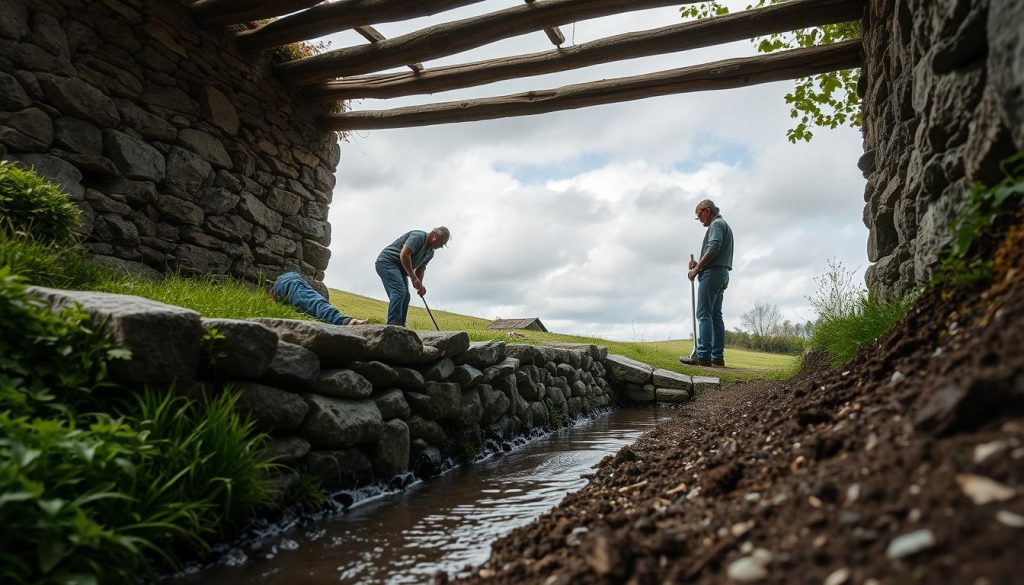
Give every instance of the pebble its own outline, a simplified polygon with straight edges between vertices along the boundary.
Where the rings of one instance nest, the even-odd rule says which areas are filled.
[[[1014,528],[1024,528],[1024,516],[1022,516],[1006,510],[1002,510],[996,514],[996,520],[1007,526]]]
[[[897,370],[898,371],[894,371],[890,379],[890,386],[895,386],[905,380],[906,376],[901,372]]]
[[[964,494],[972,500],[976,505],[983,505],[995,501],[1005,501],[1013,498],[1016,494],[1015,490],[1001,483],[986,477],[970,474],[957,474],[956,480]]]
[[[860,488],[859,483],[855,483],[847,487],[846,496],[846,504],[848,505],[852,504],[858,500],[860,493]]]
[[[844,567],[832,572],[825,580],[823,585],[844,585],[849,580],[850,574],[850,570]]]
[[[976,445],[973,452],[973,459],[976,464],[980,464],[992,456],[1000,453],[1004,450],[1009,447],[1009,442],[1004,440],[999,440]]]
[[[889,544],[886,551],[886,556],[891,559],[900,559],[928,549],[936,545],[935,536],[930,529],[921,529],[900,536],[892,540]]]
[[[744,583],[753,582],[761,580],[768,576],[768,570],[764,567],[772,561],[772,554],[768,551],[764,549],[756,549],[750,556],[744,557],[732,562],[727,569],[727,576],[734,581]]]

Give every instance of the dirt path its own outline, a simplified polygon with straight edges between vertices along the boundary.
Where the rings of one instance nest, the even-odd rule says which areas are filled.
[[[893,333],[837,371],[820,368],[788,382],[751,382],[714,393],[681,410],[678,417],[602,463],[586,489],[567,497],[556,509],[495,543],[490,560],[470,582],[563,584],[610,583],[737,582],[843,584],[911,582],[989,584],[1024,583],[1024,268],[1020,236],[997,256],[997,283],[981,296],[939,290],[926,294]]]

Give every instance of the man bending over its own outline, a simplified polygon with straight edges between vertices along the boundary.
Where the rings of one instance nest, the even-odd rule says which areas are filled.
[[[389,325],[405,326],[411,297],[407,279],[411,278],[412,284],[420,296],[425,296],[426,290],[423,281],[426,266],[433,257],[435,250],[447,244],[450,238],[449,229],[442,226],[435,228],[428,233],[421,230],[413,230],[404,234],[382,250],[376,261],[376,270],[381,279],[389,299],[387,321]]]

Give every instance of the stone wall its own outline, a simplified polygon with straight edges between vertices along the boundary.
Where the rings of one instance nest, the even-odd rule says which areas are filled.
[[[34,287],[29,291],[57,308],[77,304],[133,353],[130,361],[111,362],[111,379],[124,388],[170,388],[196,398],[234,388],[239,394],[237,408],[273,438],[268,451],[281,463],[320,477],[325,487],[332,490],[437,473],[452,459],[466,460],[482,450],[506,449],[516,439],[554,428],[577,417],[611,405],[635,385],[634,401],[684,402],[692,399],[696,387],[710,382],[654,368],[588,344],[525,345],[494,341],[471,343],[466,332],[415,332],[399,327],[382,325],[336,326],[313,321],[278,319],[231,320],[202,318],[192,311],[133,296]]]
[[[870,288],[888,299],[903,294],[928,281],[940,263],[939,251],[952,240],[952,222],[962,208],[967,193],[975,182],[990,184],[1002,178],[997,163],[1024,147],[1024,0],[871,0],[868,14],[864,21],[865,61],[860,88],[863,101],[865,153],[859,164],[866,177],[864,220],[869,229],[868,258],[873,263],[865,277]]]
[[[0,0],[0,156],[30,166],[63,186],[84,211],[86,246],[99,256],[162,270],[177,268],[189,272],[226,274],[251,280],[274,277],[284,269],[293,269],[320,282],[329,259],[330,226],[326,220],[340,154],[336,133],[319,130],[315,120],[319,112],[273,78],[268,57],[241,54],[227,32],[199,30],[182,2],[171,0]]]

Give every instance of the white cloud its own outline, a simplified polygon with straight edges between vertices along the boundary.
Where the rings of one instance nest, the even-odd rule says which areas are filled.
[[[406,230],[448,225],[454,235],[449,248],[438,251],[426,274],[431,306],[489,318],[538,316],[553,330],[623,339],[659,339],[686,337],[691,329],[689,284],[684,275],[687,255],[698,252],[704,230],[692,217],[696,202],[708,196],[716,200],[736,234],[736,257],[725,304],[727,326],[739,326],[739,316],[758,300],[778,304],[785,317],[799,322],[813,317],[806,300],[828,257],[864,271],[866,231],[860,220],[864,182],[855,166],[862,144],[857,130],[819,131],[811,144],[791,145],[784,138],[790,119],[782,97],[792,83],[783,82],[729,91],[687,94],[544,115],[474,123],[355,133],[344,144],[330,217],[334,230],[327,285],[384,299],[372,262],[381,248]],[[747,42],[723,47],[616,64],[431,96],[355,104],[355,109],[376,108],[551,87],[590,79],[633,74],[753,52]],[[576,41],[677,22],[675,8],[578,23]],[[438,62],[455,62],[544,49],[545,36],[541,32]],[[413,28],[413,22],[379,27],[389,37]],[[507,7],[499,2],[483,2],[464,15]]]

